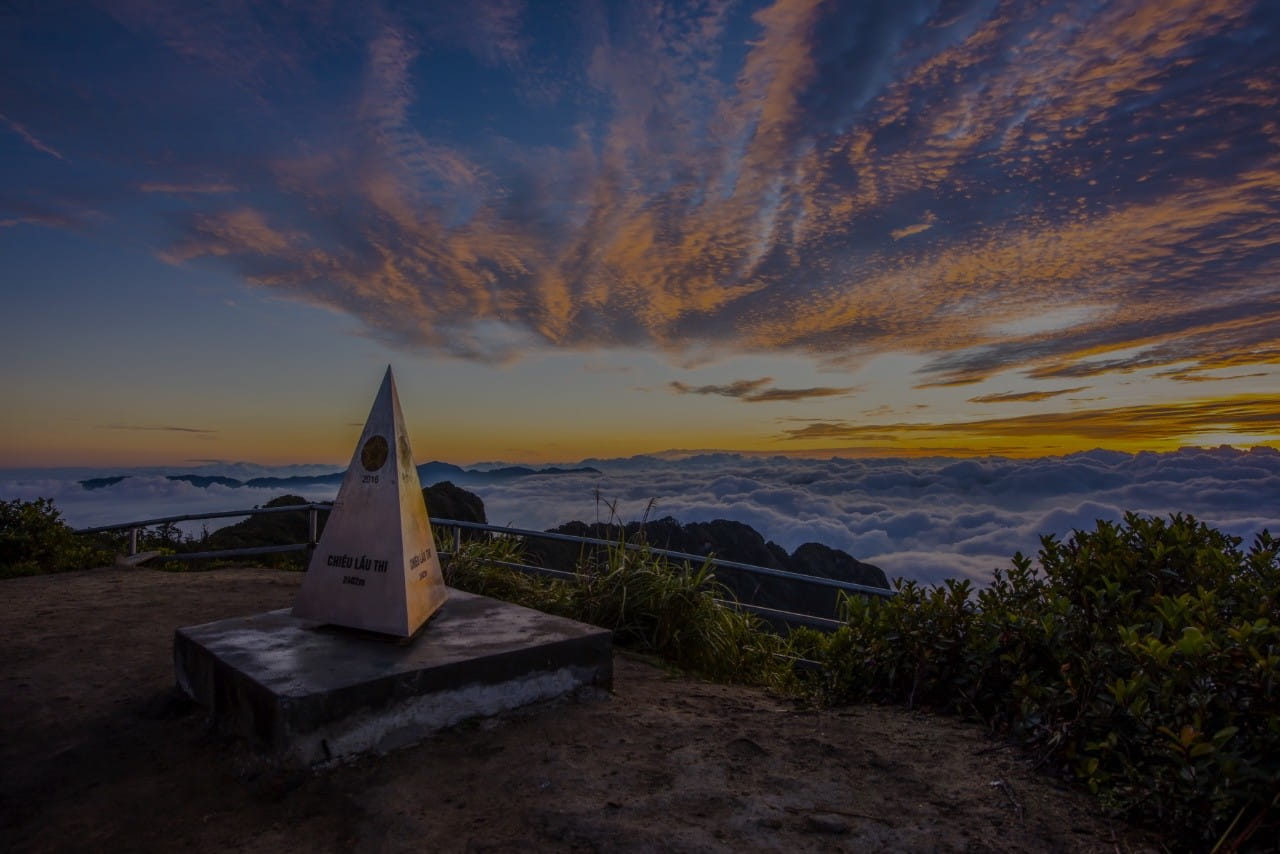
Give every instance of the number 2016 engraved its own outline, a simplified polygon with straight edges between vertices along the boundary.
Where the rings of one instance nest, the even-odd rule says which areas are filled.
[[[379,483],[379,475],[366,475],[368,474],[362,476],[362,483],[369,484],[375,484]]]

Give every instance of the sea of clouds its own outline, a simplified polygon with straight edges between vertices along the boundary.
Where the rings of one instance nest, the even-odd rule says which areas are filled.
[[[1158,516],[1186,512],[1248,542],[1263,528],[1280,535],[1280,451],[1264,448],[1241,451],[1225,447],[1136,454],[1096,451],[1051,458],[801,459],[712,454],[680,459],[636,458],[582,461],[602,473],[537,476],[467,487],[482,497],[491,523],[544,530],[571,519],[606,521],[614,511],[624,521],[672,516],[683,522],[729,519],[745,522],[789,551],[809,540],[824,543],[884,568],[889,575],[932,581],[961,575],[983,583],[1017,551],[1035,554],[1041,533],[1065,536],[1100,519],[1119,520],[1127,510]],[[87,491],[69,473],[0,473],[0,498],[51,496],[72,525],[83,526],[166,515],[253,507],[285,492],[281,489],[195,487],[150,470],[109,488]],[[313,501],[333,498],[335,486],[293,491]],[[244,477],[245,468],[204,466],[198,472]],[[335,470],[319,466],[272,473],[295,474]],[[217,520],[212,528],[235,520]]]
[[[80,528],[173,516],[256,508],[287,492],[280,488],[263,489],[214,485],[198,487],[186,482],[167,479],[166,474],[218,475],[240,479],[271,476],[288,477],[326,474],[341,469],[339,465],[317,465],[268,467],[245,463],[217,464],[167,469],[102,469],[80,468],[0,471],[0,500],[52,498],[67,524]],[[182,523],[178,526],[187,534],[197,537],[206,525],[211,530],[238,522],[245,516]],[[333,500],[337,490],[335,485],[286,490],[313,501]],[[85,489],[80,480],[128,474],[128,479],[110,487]]]

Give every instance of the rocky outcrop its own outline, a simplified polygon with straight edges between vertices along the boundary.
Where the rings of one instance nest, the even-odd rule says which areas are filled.
[[[429,516],[436,519],[447,519],[466,522],[487,523],[487,517],[482,499],[477,495],[459,487],[447,480],[422,489]],[[481,532],[462,529],[463,539],[470,539],[485,535]]]
[[[283,512],[251,516],[238,523],[213,531],[201,545],[201,550],[218,550],[302,543],[308,540],[308,514],[304,509],[296,512]],[[307,499],[294,495],[282,495],[262,505],[267,508],[274,508],[308,504]],[[320,530],[328,516],[328,511],[319,511]]]
[[[303,509],[295,513],[285,512],[252,516],[238,523],[212,532],[201,546],[202,549],[227,549],[289,544],[306,542],[308,534],[308,514]],[[480,497],[449,482],[442,482],[422,490],[423,497],[429,516],[482,523],[487,521],[483,502]],[[273,508],[308,504],[307,499],[296,495],[281,495],[263,506]],[[329,510],[320,510],[318,533],[322,533],[329,514]]]
[[[670,516],[652,521],[621,526],[575,521],[557,527],[554,532],[614,541],[624,537],[629,542],[644,542],[656,548],[665,549],[882,588],[890,587],[882,569],[858,560],[844,551],[816,543],[805,543],[789,554],[773,541],[767,541],[748,524],[727,520],[682,524]],[[792,578],[775,577],[721,566],[715,576],[741,602],[777,609],[834,618],[838,616],[838,593],[832,588]],[[530,541],[526,554],[546,567],[571,568],[583,557],[599,556],[600,549],[550,541]]]

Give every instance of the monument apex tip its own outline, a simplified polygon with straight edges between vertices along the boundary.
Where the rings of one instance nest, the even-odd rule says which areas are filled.
[[[447,598],[432,534],[392,372],[389,364],[322,535],[316,546],[295,603],[293,615],[311,620],[410,638]]]

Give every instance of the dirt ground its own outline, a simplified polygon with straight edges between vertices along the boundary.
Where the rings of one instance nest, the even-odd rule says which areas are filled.
[[[499,719],[464,725],[397,752],[309,772],[273,769],[238,741],[209,732],[200,709],[184,701],[173,687],[172,636],[176,627],[287,606],[302,576],[257,568],[174,575],[140,568],[102,570],[0,581],[0,850],[267,851],[1118,851],[1154,850],[1142,835],[1102,818],[1087,798],[1037,771],[1016,751],[957,720],[880,706],[810,712],[756,690],[680,678],[632,657],[617,655],[614,694],[608,698],[547,704]]]

